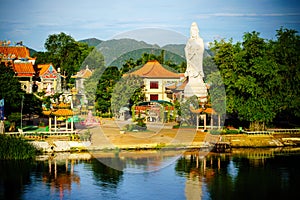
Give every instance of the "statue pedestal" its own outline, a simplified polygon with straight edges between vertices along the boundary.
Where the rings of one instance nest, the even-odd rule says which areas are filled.
[[[184,97],[187,98],[195,95],[196,96],[202,101],[206,101],[207,99],[208,94],[206,85],[203,80],[203,78],[198,76],[199,77],[193,78],[195,77],[189,77],[188,83],[187,84],[184,90]]]

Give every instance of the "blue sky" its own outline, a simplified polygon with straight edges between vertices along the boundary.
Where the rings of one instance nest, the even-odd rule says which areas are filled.
[[[83,0],[53,0],[49,1],[35,0],[1,0],[0,23],[0,40],[10,40],[13,42],[23,41],[24,44],[37,50],[44,50],[44,43],[49,34],[64,32],[70,35],[77,40],[95,37],[102,40],[106,40],[123,35],[133,34],[136,30],[147,30],[147,28],[154,28],[157,30],[167,30],[189,38],[189,27],[193,21],[197,22],[200,30],[200,35],[207,44],[215,39],[223,38],[227,39],[231,38],[235,41],[241,41],[244,33],[249,32],[256,31],[261,33],[261,37],[268,39],[275,39],[276,30],[282,26],[300,31],[300,3],[296,0]],[[172,41],[170,34],[161,34],[158,39],[157,34],[147,34],[143,31],[146,42],[156,43],[161,45]],[[173,40],[174,43],[186,43],[184,37],[179,37]]]

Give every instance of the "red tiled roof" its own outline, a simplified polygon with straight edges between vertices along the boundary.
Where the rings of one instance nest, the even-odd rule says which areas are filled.
[[[11,56],[13,55],[18,58],[30,58],[30,56],[29,49],[27,47],[23,46],[0,46],[0,53],[7,56]]]
[[[40,64],[39,63],[38,68],[40,71],[39,75],[42,76],[46,74],[47,74],[47,73],[49,69],[51,65],[52,66],[52,70],[51,68],[53,74],[57,74],[57,72],[53,66],[52,63],[47,63],[49,64]]]
[[[124,74],[124,76],[133,75],[135,75],[146,78],[180,78],[181,76],[181,74],[172,72],[163,67],[158,61],[154,60],[155,61],[149,61],[141,68],[133,72],[126,74]]]
[[[33,67],[32,63],[28,62],[24,63],[15,63],[13,64],[13,68],[16,74],[16,76],[21,77],[30,77],[34,75],[35,73],[35,71]]]

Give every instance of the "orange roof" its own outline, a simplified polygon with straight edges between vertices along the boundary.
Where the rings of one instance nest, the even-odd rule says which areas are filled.
[[[150,78],[180,78],[181,76],[181,74],[172,72],[163,67],[158,61],[154,60],[155,61],[149,61],[141,68],[136,70],[136,71],[126,74],[123,75],[125,76],[132,75],[136,75],[141,77]]]
[[[59,116],[70,116],[74,115],[74,112],[72,110],[68,109],[59,109],[51,113],[54,115]]]
[[[48,110],[50,111],[45,110],[41,112],[45,115],[50,115],[52,111]]]
[[[52,63],[48,63],[50,64],[39,64],[38,67],[39,71],[40,69],[39,74],[39,76],[42,76],[52,74],[52,75],[57,74],[57,72],[53,66]]]
[[[27,47],[23,46],[0,46],[0,53],[5,55],[8,56],[13,56],[13,55],[18,58],[30,58],[30,56],[29,49]]]
[[[89,66],[86,66],[86,69],[83,69],[78,72],[77,73],[74,77],[73,75],[72,78],[88,78],[92,75],[92,71],[87,67]]]
[[[69,108],[72,106],[70,104],[64,103],[62,102],[58,104],[53,103],[52,106],[55,108]]]
[[[15,72],[18,77],[30,77],[34,75],[35,73],[35,71],[31,62],[27,62],[25,63],[15,63],[13,64],[13,68]]]
[[[204,108],[200,108],[198,109],[194,109],[196,110],[192,109],[190,110],[194,113],[202,113],[203,112],[209,114],[216,114],[215,110],[213,108],[209,108],[203,109]]]

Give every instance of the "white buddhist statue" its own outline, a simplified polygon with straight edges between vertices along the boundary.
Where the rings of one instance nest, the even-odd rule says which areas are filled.
[[[199,35],[199,30],[197,25],[194,21],[191,26],[190,33],[191,35],[186,45],[185,50],[185,54],[187,62],[187,68],[185,74],[185,76],[194,77],[198,77],[199,75],[204,78],[203,67],[203,62],[204,44],[203,40]]]
[[[185,76],[188,78],[188,82],[185,88],[184,92],[184,96],[186,97],[190,97],[195,95],[202,101],[206,101],[207,95],[207,90],[206,85],[203,80],[204,75],[203,68],[203,64],[204,44],[203,40],[199,35],[199,30],[197,25],[194,21],[191,26],[190,32],[190,36],[189,40],[188,40],[185,48],[185,52],[187,63],[187,68],[185,74]]]

